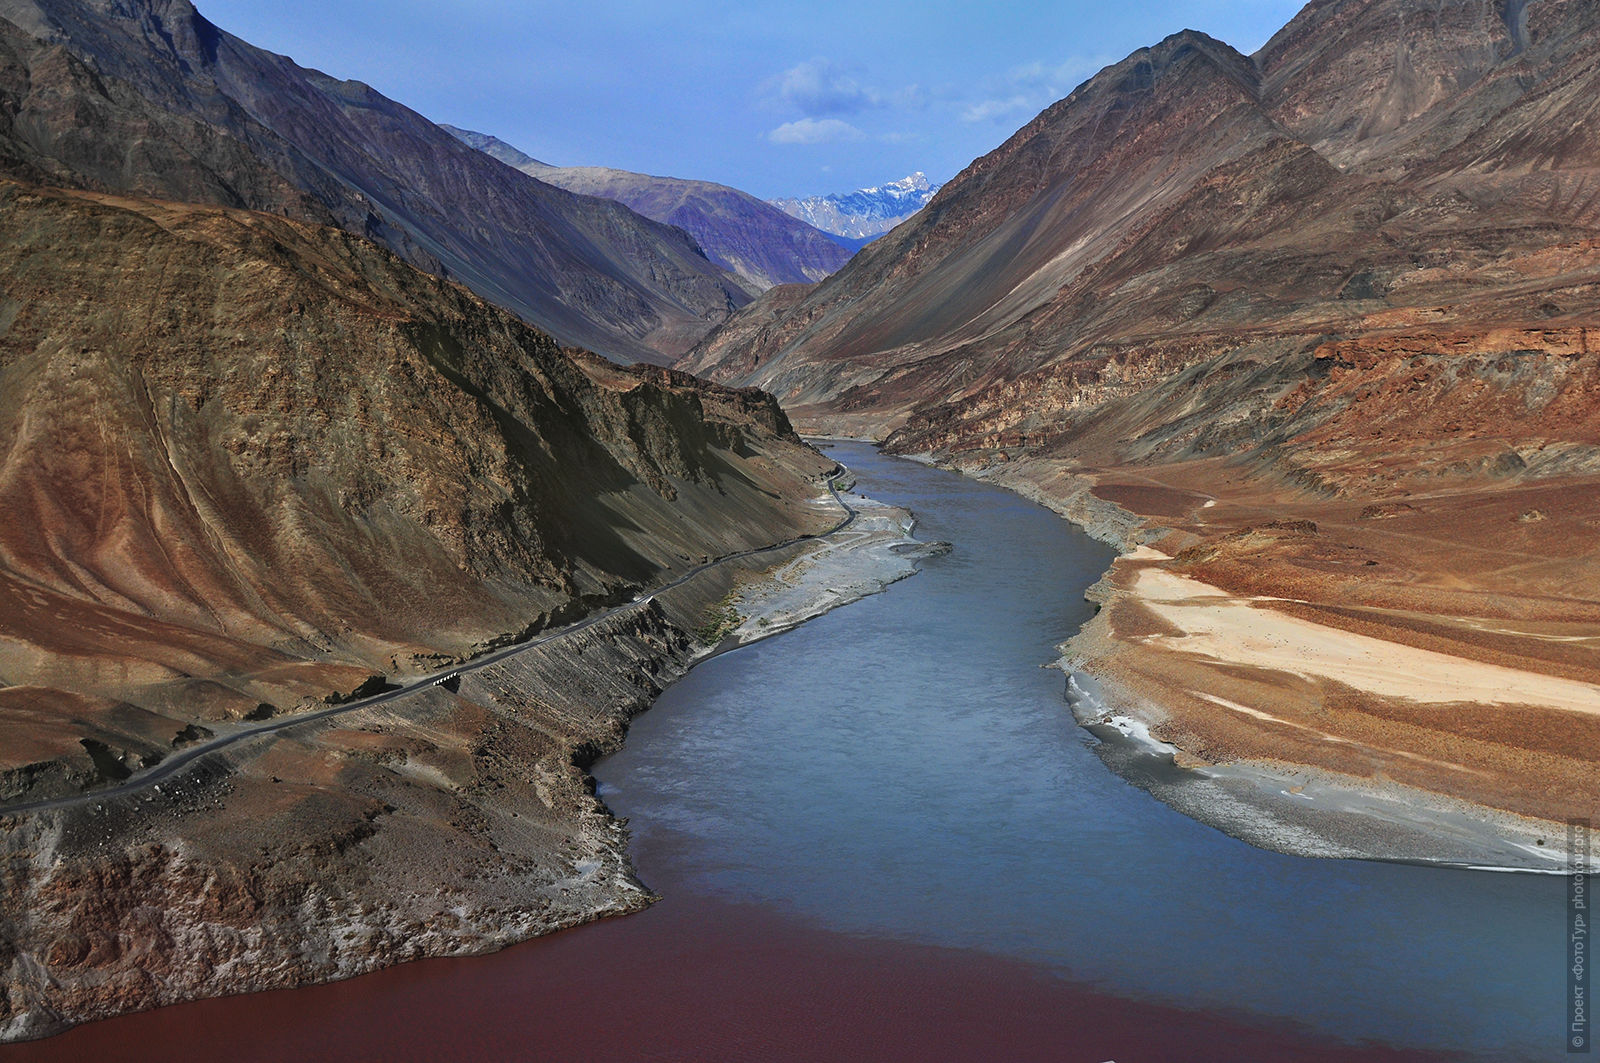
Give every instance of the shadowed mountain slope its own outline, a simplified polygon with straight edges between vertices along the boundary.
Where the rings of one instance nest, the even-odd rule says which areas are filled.
[[[208,23],[186,0],[3,0],[0,4],[0,157],[13,175],[108,191],[263,210],[338,227],[376,239],[419,267],[455,279],[562,339],[626,360],[664,360],[681,352],[750,296],[743,284],[706,259],[691,238],[606,200],[581,197],[516,173],[461,144],[447,132],[361,83],[335,79],[250,45]]]
[[[690,234],[713,262],[745,279],[758,292],[778,285],[815,282],[833,273],[849,259],[850,253],[823,232],[740,190],[706,181],[651,176],[605,167],[555,167],[536,160],[494,136],[443,126],[463,141],[542,181],[584,195],[614,200],[649,218],[681,228]]]

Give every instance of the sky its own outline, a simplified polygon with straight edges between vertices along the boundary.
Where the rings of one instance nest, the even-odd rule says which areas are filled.
[[[338,77],[363,81],[432,119],[492,134],[554,165],[596,165],[731,184],[766,199],[876,186],[921,170],[938,183],[947,180],[1101,68],[1184,28],[1201,30],[1249,54],[1297,12],[1303,0],[1124,0],[1120,2],[982,3],[977,0],[812,0],[806,3],[710,0],[449,0],[194,0],[204,16],[236,36]]]

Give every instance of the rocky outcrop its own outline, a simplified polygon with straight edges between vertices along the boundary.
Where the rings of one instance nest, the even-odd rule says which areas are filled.
[[[0,166],[13,176],[98,190],[261,210],[339,227],[382,243],[414,265],[460,282],[563,340],[626,360],[670,361],[751,295],[745,285],[712,263],[683,231],[641,217],[612,201],[574,195],[521,174],[466,146],[419,115],[358,82],[341,81],[250,45],[205,21],[186,0],[7,0],[0,4]]]
[[[619,745],[628,720],[686,667],[696,645],[657,603],[464,677],[457,692],[436,686],[382,707],[231,747],[159,788],[58,812],[5,819],[0,945],[0,1039],[42,1036],[74,1023],[193,998],[331,980],[426,956],[471,954],[648,904],[653,896],[633,875],[625,853],[626,832],[591,794],[586,765]]]

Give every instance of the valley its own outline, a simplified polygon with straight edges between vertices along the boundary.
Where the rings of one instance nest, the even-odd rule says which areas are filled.
[[[144,1057],[153,1037],[181,1058],[302,1055],[308,1036],[385,1059],[578,1051],[815,1058],[811,1034],[887,1056],[973,1058],[1002,1043],[1024,1058],[1209,1058],[1534,1059],[1560,1024],[1559,889],[1591,861],[1600,737],[1600,9],[1579,0],[1314,0],[1250,53],[1192,29],[1111,61],[1006,62],[961,86],[780,49],[751,12],[723,24],[541,15],[516,64],[542,91],[517,99],[491,40],[436,31],[417,54],[472,70],[417,107],[460,106],[461,127],[227,33],[185,0],[0,0],[0,1041],[39,1040],[33,1058]],[[765,167],[760,197],[672,161],[707,128]],[[414,960],[473,956],[654,907],[658,911],[527,948],[476,974],[374,974]],[[614,124],[644,123],[614,165],[551,166],[613,132],[580,116],[626,97]],[[1005,131],[948,182],[933,162],[995,121]],[[705,80],[704,98],[664,99],[658,59]],[[728,82],[714,59],[749,51],[772,68]],[[1012,987],[1050,1022],[976,1005]],[[964,15],[923,25],[930,56]],[[561,43],[602,25],[617,30],[596,50]],[[284,1022],[284,999],[331,1019]]]
[[[1280,777],[1423,795],[1533,838],[1595,812],[1593,711],[1600,701],[1595,575],[1600,542],[1595,285],[1597,154],[1587,132],[1596,68],[1591,8],[1559,1],[1529,5],[1515,30],[1483,5],[1448,3],[1421,21],[1414,3],[1312,3],[1252,57],[1196,32],[1179,33],[1104,70],[943,187],[927,208],[812,290],[770,293],[709,335],[681,364],[697,373],[772,390],[803,429],[867,437],[1036,497],[1126,551],[1094,592],[1105,608],[1067,650],[1067,664],[1102,682],[1112,712],[1137,722],[1199,770],[1263,770]],[[1258,627],[1275,649],[1256,652]]]

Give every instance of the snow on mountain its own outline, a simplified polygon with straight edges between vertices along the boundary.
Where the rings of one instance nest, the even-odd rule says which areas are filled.
[[[782,198],[769,201],[781,210],[823,231],[852,240],[870,239],[890,230],[919,210],[931,199],[941,186],[930,182],[926,175],[919,171],[903,179],[880,186],[805,198]]]

